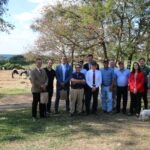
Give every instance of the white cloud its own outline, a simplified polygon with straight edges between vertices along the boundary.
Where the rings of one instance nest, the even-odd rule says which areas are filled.
[[[27,0],[31,3],[36,3],[37,5],[34,9],[29,12],[25,12],[18,14],[15,15],[14,18],[16,21],[23,22],[33,20],[40,17],[41,13],[40,13],[42,9],[44,6],[49,4],[54,5],[58,2],[58,0]],[[62,3],[62,0],[59,0],[59,3],[61,1]]]
[[[23,22],[24,21],[28,21],[33,19],[36,18],[36,14],[35,13],[27,12],[23,12],[23,13],[15,15],[14,18],[18,21]]]
[[[8,35],[4,33],[3,32],[1,36],[0,37],[0,53],[7,54],[7,53],[10,54],[18,54],[25,53],[26,51],[26,47],[28,47],[32,45],[33,45],[34,42],[37,37],[37,34],[33,32],[31,32],[33,31],[29,29],[31,28],[27,28],[28,26],[27,24],[25,25],[21,28],[16,29],[13,31],[12,31],[10,35]]]
[[[23,25],[23,29],[28,30],[32,29],[29,27],[32,25],[28,24],[24,24],[26,25]]]
[[[29,0],[29,2],[34,3],[41,3],[45,0]]]
[[[44,6],[48,4],[53,4],[57,1],[54,2],[53,0],[29,0],[29,2],[33,3],[37,3],[37,6],[32,10],[28,12],[23,12],[19,14],[14,15],[14,19],[17,21],[22,22],[30,21],[35,19],[41,16],[40,15],[41,10],[43,7]]]
[[[59,1],[61,0],[27,0],[31,3],[44,4],[55,4]]]
[[[17,25],[15,30],[12,31],[10,35],[5,34],[7,33],[2,33],[0,36],[0,53],[7,54],[5,53],[12,54],[20,54],[25,52],[26,50],[25,48],[32,45],[32,46],[34,45],[34,41],[37,39],[38,35],[38,34],[33,32],[30,28],[30,24],[31,24],[33,20],[40,17],[40,11],[43,6],[48,4],[52,4],[52,5],[57,3],[57,0],[28,0],[28,2],[37,4],[35,8],[34,9],[27,12],[23,12],[19,14],[17,14],[13,16],[16,21]]]

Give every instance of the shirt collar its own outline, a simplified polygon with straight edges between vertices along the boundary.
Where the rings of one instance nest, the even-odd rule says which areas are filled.
[[[42,69],[37,67],[35,68],[39,71]]]
[[[125,71],[125,67],[123,70],[119,69],[121,72]]]
[[[62,64],[61,63],[62,67],[66,67],[66,64]]]
[[[104,66],[104,70],[108,70],[109,68],[110,67],[105,68]]]
[[[50,72],[52,69],[53,68],[48,68],[47,66],[47,68]]]

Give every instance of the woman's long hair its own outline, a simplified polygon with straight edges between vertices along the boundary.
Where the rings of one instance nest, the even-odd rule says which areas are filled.
[[[137,64],[138,66],[138,72],[141,72],[139,63],[138,62],[134,62],[132,68],[132,72],[135,73],[134,64]]]

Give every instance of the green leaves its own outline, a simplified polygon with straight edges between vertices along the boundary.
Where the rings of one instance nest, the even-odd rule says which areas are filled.
[[[55,6],[47,6],[44,10],[43,18],[41,20],[37,20],[35,25],[35,29],[40,32],[41,35],[38,41],[37,49],[44,49],[50,52],[59,54],[66,53],[70,58],[70,54],[75,53],[75,55],[85,54],[90,52],[97,55],[95,57],[116,57],[116,62],[119,59],[126,59],[129,54],[135,54],[140,48],[143,44],[146,48],[147,35],[150,30],[149,21],[150,10],[148,1],[140,0],[107,0],[103,1],[97,0],[82,0],[79,2],[74,2],[70,1],[66,4],[60,4],[60,3]]]
[[[10,30],[14,29],[14,25],[11,24],[3,19],[3,14],[5,14],[7,10],[6,7],[5,7],[8,1],[9,0],[0,0],[0,32],[5,32],[9,33]]]

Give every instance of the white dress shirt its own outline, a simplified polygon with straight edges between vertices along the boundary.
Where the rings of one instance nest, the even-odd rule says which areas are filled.
[[[86,77],[87,70],[83,68],[82,67],[80,72],[84,74]]]
[[[65,77],[66,69],[66,64],[61,64],[62,66],[63,79],[63,81],[65,81]]]
[[[89,70],[88,72],[87,70],[86,77],[86,82],[89,87],[93,88],[93,70]],[[95,87],[97,88],[101,85],[102,81],[102,76],[100,71],[99,70],[95,70]]]
[[[42,72],[42,68],[40,68],[36,67],[36,68],[41,75]]]

